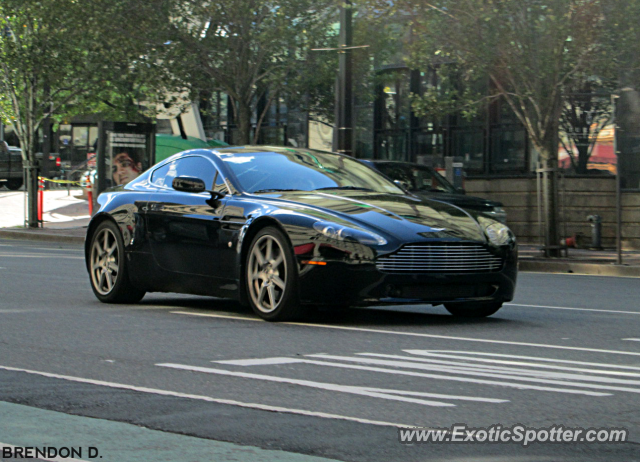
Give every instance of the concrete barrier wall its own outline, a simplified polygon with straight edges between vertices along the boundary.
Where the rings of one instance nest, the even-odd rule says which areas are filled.
[[[615,247],[616,222],[615,177],[570,178],[564,178],[564,185],[559,189],[561,232],[564,238],[566,228],[566,236],[581,235],[581,241],[591,242],[591,225],[586,218],[590,215],[600,215],[602,219],[602,242],[605,247]],[[504,204],[508,215],[508,224],[522,243],[540,243],[541,239],[538,222],[537,187],[535,178],[506,178],[502,179],[466,179],[465,184],[466,193],[500,201]],[[623,209],[622,220],[623,249],[640,249],[640,193],[623,193],[622,200]]]

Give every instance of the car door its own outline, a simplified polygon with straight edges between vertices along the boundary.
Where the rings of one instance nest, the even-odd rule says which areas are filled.
[[[218,278],[222,276],[220,261],[221,246],[220,229],[226,198],[213,199],[211,193],[207,192],[196,193],[177,191],[172,187],[173,179],[179,176],[195,177],[204,180],[207,190],[224,188],[224,182],[212,161],[204,157],[196,155],[182,158],[161,167],[152,173],[151,183],[157,190],[151,195],[145,215],[151,251],[156,262],[163,269],[174,273],[189,274]]]

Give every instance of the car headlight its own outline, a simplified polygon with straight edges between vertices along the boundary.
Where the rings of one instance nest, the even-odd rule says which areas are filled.
[[[367,245],[383,245],[387,243],[386,239],[372,232],[348,227],[334,223],[322,221],[314,223],[313,228],[320,233],[329,238],[344,241],[352,240]]]
[[[498,222],[494,222],[485,228],[485,233],[491,243],[497,246],[508,245],[515,241],[515,236],[512,232],[507,226],[503,224]]]

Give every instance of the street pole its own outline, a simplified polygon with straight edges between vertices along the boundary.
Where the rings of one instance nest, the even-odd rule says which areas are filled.
[[[337,135],[337,152],[351,156],[353,155],[353,104],[352,81],[352,57],[351,52],[353,39],[352,28],[352,4],[351,0],[345,0],[340,10],[339,61],[339,69],[336,107]]]
[[[622,266],[622,220],[621,181],[620,168],[621,166],[617,140],[618,130],[616,112],[616,103],[619,96],[617,95],[611,95],[612,111],[612,119],[614,131],[613,143],[614,149],[614,154],[616,157],[616,236],[617,264]]]

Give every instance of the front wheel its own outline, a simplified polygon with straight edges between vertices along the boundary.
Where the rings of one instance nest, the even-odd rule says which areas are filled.
[[[483,303],[466,302],[464,303],[448,303],[443,306],[453,315],[458,317],[477,318],[490,316],[496,313],[502,306],[502,302],[493,302]]]
[[[136,303],[144,297],[145,292],[133,286],[129,279],[125,258],[123,240],[119,229],[112,221],[105,221],[98,225],[91,239],[89,262],[90,279],[93,292],[100,301],[107,303]]]
[[[245,270],[246,288],[249,302],[254,312],[263,319],[270,321],[286,321],[301,317],[305,309],[300,305],[297,292],[297,285],[298,273],[293,253],[285,236],[280,230],[274,227],[266,227],[258,232],[252,241],[246,259]]]

